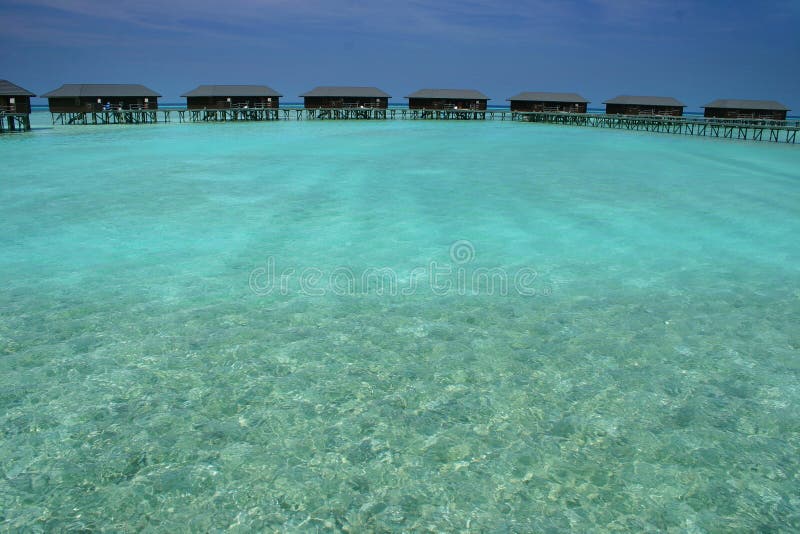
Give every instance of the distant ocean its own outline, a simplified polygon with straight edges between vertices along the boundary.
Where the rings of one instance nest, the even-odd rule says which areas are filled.
[[[772,532],[800,531],[800,209],[800,149],[796,146],[494,121],[320,121],[122,126],[51,126],[49,113],[35,112],[33,132],[1,136],[0,299],[0,531],[181,531]]]

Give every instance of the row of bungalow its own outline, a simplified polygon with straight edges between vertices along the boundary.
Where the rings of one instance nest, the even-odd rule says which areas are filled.
[[[48,99],[50,111],[54,113],[78,113],[100,111],[107,109],[157,109],[160,94],[140,84],[66,84],[41,96]],[[187,109],[278,108],[282,95],[270,87],[263,85],[202,85],[180,96],[186,99]],[[305,108],[388,108],[390,95],[376,87],[321,86],[301,95]],[[423,89],[407,95],[409,109],[425,109],[486,110],[489,98],[480,91],[464,89]],[[743,118],[785,120],[789,108],[775,101],[731,99],[719,99],[702,106],[706,117],[715,118]],[[589,101],[576,93],[523,92],[509,98],[511,112],[551,112],[586,113]],[[603,102],[607,114],[682,116],[686,105],[672,97],[622,95]],[[30,99],[34,94],[8,81],[0,80],[0,111],[11,113],[30,113]]]

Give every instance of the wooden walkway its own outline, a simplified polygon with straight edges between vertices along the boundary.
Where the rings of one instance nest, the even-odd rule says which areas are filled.
[[[682,135],[756,141],[779,142],[793,144],[797,144],[800,121],[783,121],[743,119],[706,119],[701,117],[635,116],[596,114],[544,113],[518,113],[514,120],[573,126],[620,129]]]
[[[532,112],[514,112],[507,110],[417,109],[399,108],[324,108],[310,109],[286,107],[282,108],[247,108],[186,110],[181,109],[99,111],[80,113],[52,113],[53,124],[149,124],[172,121],[173,117],[179,122],[203,123],[207,122],[339,120],[482,120],[523,122],[652,132],[657,133],[779,143],[799,144],[800,120],[780,121],[749,119],[706,119],[701,117],[641,116],[611,115],[592,113]]]
[[[0,111],[0,133],[7,132],[18,132],[31,130],[29,113],[15,113]]]

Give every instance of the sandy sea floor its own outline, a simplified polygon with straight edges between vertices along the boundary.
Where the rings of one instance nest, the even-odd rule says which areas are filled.
[[[513,123],[331,122],[49,128],[45,114],[37,114],[33,133],[0,137],[0,281],[0,530],[297,530],[609,530],[697,532],[799,530],[800,511],[800,147]]]

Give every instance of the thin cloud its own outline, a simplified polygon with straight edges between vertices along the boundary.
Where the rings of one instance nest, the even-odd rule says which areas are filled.
[[[393,2],[346,0],[336,2],[317,0],[296,1],[278,0],[229,0],[221,10],[218,2],[177,0],[166,3],[150,0],[111,3],[98,0],[74,0],[67,2],[52,0],[33,0],[24,3],[12,1],[9,5],[36,12],[36,16],[25,27],[30,28],[41,21],[40,14],[61,13],[99,22],[122,24],[131,29],[182,34],[197,34],[215,30],[219,36],[242,37],[242,32],[260,28],[297,28],[298,33],[320,27],[335,30],[370,34],[421,35],[450,39],[500,38],[518,32],[536,30],[545,33],[554,22],[570,13],[570,3],[539,0],[522,5],[518,2],[488,2],[479,0],[451,1],[417,0],[399,5]],[[75,29],[76,34],[85,35],[88,24]]]
[[[195,42],[206,43],[214,39],[260,47],[287,47],[321,31],[328,37],[390,39],[409,49],[438,42],[477,45],[580,47],[591,50],[600,42],[622,43],[632,39],[647,43],[667,42],[675,38],[675,25],[683,26],[682,39],[702,40],[709,35],[738,31],[743,23],[742,16],[713,4],[684,0],[414,0],[402,3],[384,0],[227,0],[222,10],[218,1],[200,0],[150,0],[110,2],[106,0],[8,0],[0,9],[3,20],[14,20],[7,38],[40,44],[67,46],[104,45],[119,46],[143,37],[168,46],[180,46]],[[798,12],[795,0],[775,2],[775,10],[765,9],[754,15],[772,21],[777,13]],[[63,17],[72,17],[86,23],[73,25],[61,23]],[[684,30],[695,27],[704,29],[701,35]],[[706,24],[713,13],[714,25]]]

